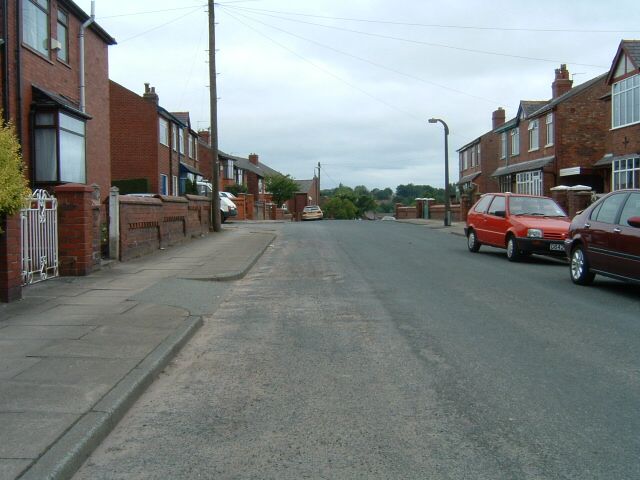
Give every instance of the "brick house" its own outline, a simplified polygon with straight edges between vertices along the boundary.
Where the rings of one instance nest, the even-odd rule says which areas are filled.
[[[96,184],[100,186],[102,205],[108,196],[110,185],[110,168],[108,72],[108,47],[117,42],[94,21],[85,28],[80,27],[91,18],[71,0],[21,0],[1,3],[2,21],[2,74],[0,80],[3,116],[13,122],[16,128],[31,185],[35,187],[50,189],[64,183]],[[79,33],[83,31],[85,58],[83,76],[81,70]]]
[[[516,117],[493,130],[499,139],[499,156],[498,167],[491,175],[498,180],[500,191],[510,191],[520,193],[549,195],[551,188],[560,185],[588,185],[598,192],[606,191],[604,179],[595,164],[603,158],[606,148],[608,131],[606,119],[608,115],[606,105],[601,99],[607,90],[605,73],[573,88],[565,64],[555,71],[555,79],[552,85],[552,98],[547,101],[521,101]]]
[[[490,175],[498,168],[498,143],[497,138],[492,130],[475,139],[462,147],[458,149],[459,157],[459,181],[458,183],[461,193],[473,194],[480,194],[497,191],[498,189],[498,181]],[[492,128],[495,129],[505,123],[505,110],[499,107],[492,115]]]
[[[140,96],[115,82],[109,81],[111,128],[111,162],[112,182],[120,187],[126,193],[152,193],[177,196],[185,192],[186,180],[194,181],[203,177],[200,171],[198,134],[191,128],[189,114],[185,112],[171,113],[159,105],[159,97],[154,88],[145,83],[145,92]]]
[[[640,188],[640,40],[623,40],[620,44],[606,78],[606,84],[609,90],[603,98],[607,114],[606,125],[610,128],[606,154],[596,164],[605,180],[607,190],[615,190],[625,188]]]
[[[298,189],[293,198],[287,201],[287,205],[288,211],[292,214],[294,219],[300,220],[302,212],[305,206],[310,205],[319,205],[319,185],[317,176],[315,176],[309,180],[294,180],[298,186]]]
[[[248,193],[254,195],[255,200],[262,201],[268,200],[268,193],[265,189],[265,185],[264,181],[267,176],[282,175],[277,171],[260,162],[258,154],[251,153],[247,159],[238,157],[236,164],[236,168],[242,171],[242,176],[247,187]]]

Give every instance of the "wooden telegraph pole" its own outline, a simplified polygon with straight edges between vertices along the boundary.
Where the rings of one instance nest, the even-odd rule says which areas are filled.
[[[220,209],[219,186],[218,130],[217,119],[217,86],[216,82],[217,78],[215,56],[216,49],[215,40],[215,23],[214,0],[208,0],[209,38],[209,65],[210,87],[210,117],[211,125],[210,142],[213,154],[212,157],[212,176],[211,223],[214,232],[221,232],[221,214]]]

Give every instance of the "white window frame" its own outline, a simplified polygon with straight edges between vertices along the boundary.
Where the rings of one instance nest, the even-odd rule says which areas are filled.
[[[529,136],[529,152],[534,151],[539,149],[539,124],[538,119],[530,121],[528,126]]]
[[[542,195],[543,189],[543,175],[542,170],[536,170],[532,171],[522,172],[516,174],[516,193],[520,194],[535,195]]]
[[[172,149],[176,152],[178,148],[177,145],[177,137],[178,139],[177,133],[177,129],[178,129],[177,125],[176,125],[172,123],[171,125],[172,143]]]
[[[169,135],[168,131],[169,127],[169,124],[167,120],[161,117],[159,117],[159,141],[162,145],[169,146]]]
[[[60,48],[57,52],[56,56],[58,60],[68,64],[69,62],[69,14],[64,10],[58,8],[56,25],[57,31],[57,39],[60,43]]]
[[[545,121],[546,125],[546,147],[554,145],[554,116],[552,111],[551,113],[547,114]]]
[[[640,74],[636,74],[613,84],[612,87],[612,127],[613,129],[635,124],[640,123]]]
[[[191,134],[188,135],[189,141],[188,139],[189,147],[189,156],[190,158],[194,158],[194,136]]]
[[[507,134],[506,132],[502,132],[501,137],[501,159],[505,159],[507,155],[507,149],[508,145]]]
[[[178,142],[179,154],[184,154],[185,150],[184,145],[184,131],[182,128],[178,128]]]
[[[515,128],[515,129],[511,130],[511,156],[515,156],[520,154],[520,142],[519,127]]]
[[[464,151],[463,160],[463,170],[467,170],[469,167],[469,151],[468,149]]]
[[[42,55],[49,57],[50,27],[50,22],[49,18],[50,10],[50,0],[22,0],[22,42]],[[44,24],[42,14],[44,17]]]
[[[629,188],[640,188],[640,156],[638,157],[617,160],[612,163],[612,191]]]
[[[479,142],[476,147],[477,150],[476,155],[477,153],[476,160],[476,166],[479,166],[480,164],[481,150],[481,146]]]

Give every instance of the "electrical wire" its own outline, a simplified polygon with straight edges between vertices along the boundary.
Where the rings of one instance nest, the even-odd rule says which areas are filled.
[[[187,79],[183,86],[179,104],[182,105],[185,95],[188,89],[193,76],[194,69],[196,60],[198,56],[198,52],[200,51],[203,35],[206,26],[207,26],[205,22],[202,22],[200,32],[199,38],[196,44],[194,55],[193,55],[189,73],[187,76]]]
[[[605,30],[571,29],[537,28],[510,27],[489,27],[460,25],[430,24],[380,20],[365,19],[349,17],[338,17],[291,12],[253,8],[231,5],[232,7],[247,10],[251,10],[257,13],[263,12],[322,19],[333,20],[351,21],[354,22],[418,27],[431,28],[472,30],[491,31],[535,32],[548,33],[637,33],[638,29],[618,30]]]
[[[113,15],[96,17],[99,20],[115,18],[134,16],[169,12],[182,10],[186,10],[195,8],[206,7],[207,5],[204,4],[196,6],[180,7],[165,9],[156,10],[148,11],[135,12]]]
[[[487,98],[479,96],[473,94],[431,81],[422,78],[415,75],[400,71],[395,69],[353,54],[343,51],[327,45],[280,28],[245,15],[241,15],[242,17],[294,37],[298,38],[348,57],[356,59],[363,62],[408,78],[456,93],[480,100],[487,102],[493,105],[504,103],[497,100]]]
[[[243,20],[225,10],[225,15],[229,16],[239,23],[275,44],[301,60],[328,75],[378,102],[400,113],[424,123],[424,119],[390,103],[372,94],[348,81],[328,70],[322,67],[293,50],[265,34],[259,30],[243,21]]]
[[[120,44],[124,43],[137,38],[141,36],[145,35],[161,28],[172,23],[174,23],[194,13],[202,8],[201,6],[197,6],[191,11],[187,13],[162,24],[149,29],[127,38],[118,42]]]
[[[479,54],[496,56],[519,59],[537,61],[556,64],[561,63],[569,64],[578,66],[607,69],[607,66],[589,64],[537,57],[504,53],[484,50],[474,49],[443,44],[423,41],[375,33],[335,26],[322,24],[284,17],[282,16],[264,13],[258,14],[286,21],[351,33],[372,37],[403,42],[413,44],[453,50]],[[243,7],[229,6],[226,8],[245,8]]]

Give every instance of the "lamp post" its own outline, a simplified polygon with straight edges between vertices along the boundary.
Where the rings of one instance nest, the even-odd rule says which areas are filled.
[[[444,226],[450,226],[451,224],[450,197],[449,190],[449,178],[448,155],[448,141],[449,129],[447,124],[441,119],[435,118],[431,118],[427,121],[430,123],[440,123],[444,126],[445,142],[445,203],[444,222]]]

